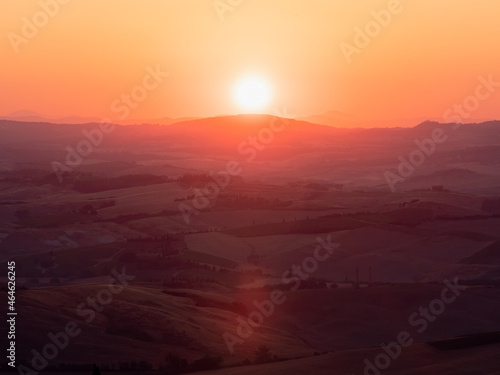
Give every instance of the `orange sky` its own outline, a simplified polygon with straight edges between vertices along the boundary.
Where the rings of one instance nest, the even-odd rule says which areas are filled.
[[[394,0],[242,0],[221,18],[215,9],[213,0],[62,0],[45,24],[40,3],[53,3],[57,0],[1,0],[0,5],[0,53],[2,97],[0,101],[0,116],[20,110],[32,110],[48,116],[91,116],[117,118],[120,114],[111,110],[112,103],[142,83],[149,67],[158,67],[170,74],[134,108],[130,108],[129,118],[146,118],[220,115],[240,112],[231,96],[234,83],[247,73],[256,73],[266,78],[273,88],[274,96],[266,111],[285,107],[296,116],[306,116],[335,110],[378,122],[401,118],[441,117],[447,109],[474,93],[479,77],[491,75],[500,82],[500,1],[494,0],[401,0],[397,14],[392,14],[390,22],[379,30],[368,45],[350,56],[350,63],[342,51],[341,42],[354,45],[355,27],[363,29],[374,19],[372,12],[387,9]],[[498,105],[500,94],[494,93],[470,115],[474,118],[500,118]],[[23,37],[23,16],[32,21],[38,15],[39,30],[14,48],[12,40]],[[218,3],[237,4],[238,0],[222,0]]]

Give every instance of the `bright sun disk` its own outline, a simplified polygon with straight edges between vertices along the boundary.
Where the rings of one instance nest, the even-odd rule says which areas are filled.
[[[271,88],[267,81],[260,77],[256,76],[250,76],[242,79],[236,84],[234,92],[234,99],[240,108],[246,110],[255,111],[263,108],[268,105],[271,97]]]

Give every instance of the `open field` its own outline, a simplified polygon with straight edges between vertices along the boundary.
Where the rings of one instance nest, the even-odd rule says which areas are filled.
[[[40,349],[48,342],[47,333],[61,331],[67,321],[74,321],[82,331],[59,356],[58,362],[110,364],[109,357],[115,362],[133,359],[145,359],[156,366],[164,363],[164,356],[170,351],[190,360],[200,358],[206,353],[222,356],[226,366],[249,358],[259,345],[266,345],[280,358],[311,357],[302,361],[319,370],[327,363],[338,363],[338,374],[344,374],[348,367],[353,371],[363,366],[363,356],[372,357],[382,349],[363,349],[396,340],[400,331],[408,331],[417,345],[403,350],[401,360],[396,360],[393,371],[402,371],[429,354],[445,362],[464,357],[426,347],[423,343],[474,333],[499,331],[500,288],[469,287],[434,321],[428,323],[428,328],[422,333],[418,332],[419,325],[408,318],[422,306],[427,306],[442,293],[443,285],[401,285],[354,289],[304,290],[284,293],[285,300],[248,339],[234,347],[234,353],[230,354],[222,336],[226,332],[237,334],[238,316],[245,317],[256,309],[253,301],[262,301],[269,298],[269,292],[224,293],[218,294],[182,289],[158,290],[133,286],[124,286],[123,290],[113,295],[112,301],[96,310],[91,307],[88,298],[94,297],[107,288],[107,284],[95,284],[37,288],[18,291],[18,315],[31,318],[21,320],[18,326],[19,335],[33,337],[30,341],[22,341],[18,350],[21,358],[26,358],[32,348]],[[465,355],[473,363],[486,353],[477,349],[466,349]],[[265,366],[262,371],[277,371],[296,362],[285,362]],[[332,352],[325,356],[313,357],[314,352]],[[486,357],[498,351],[498,346],[492,346]],[[221,370],[221,374],[239,370]],[[116,346],[117,340],[127,345]],[[94,353],[91,357],[80,353]],[[100,351],[90,350],[98,346]],[[343,363],[341,359],[351,358]]]
[[[134,128],[118,128],[117,137],[60,183],[46,166],[42,150],[35,151],[37,163],[25,158],[23,144],[13,144],[10,162],[0,162],[0,259],[16,261],[19,358],[27,364],[32,347],[40,351],[48,341],[48,333],[60,331],[68,321],[75,321],[82,330],[51,364],[94,363],[110,365],[133,361],[164,368],[180,358],[190,362],[222,358],[222,368],[209,374],[253,374],[312,373],[363,374],[365,358],[373,358],[381,351],[380,344],[394,341],[402,330],[410,332],[414,341],[384,373],[391,374],[494,374],[493,360],[500,350],[497,344],[443,351],[427,343],[459,336],[499,331],[500,265],[498,261],[499,187],[495,158],[491,159],[492,135],[474,139],[482,146],[474,152],[458,141],[449,143],[394,192],[389,192],[382,173],[393,161],[385,148],[368,158],[358,151],[365,146],[375,150],[387,140],[380,133],[356,145],[355,131],[316,128],[307,133],[302,122],[293,123],[293,132],[266,149],[253,164],[241,160],[242,176],[233,176],[204,207],[196,198],[209,183],[217,184],[210,172],[221,172],[234,151],[231,141],[217,139],[217,125],[227,130],[234,141],[253,132],[267,120],[261,119],[248,128],[233,129],[225,122],[191,133],[185,129],[202,126],[196,122],[184,126],[151,127],[145,143],[135,144],[125,138]],[[420,332],[411,315],[440,298],[447,281],[469,286]],[[238,335],[274,291],[284,299],[244,338],[229,345],[225,334]],[[107,303],[91,307],[92,298],[103,298],[112,278],[124,273],[134,278]],[[263,345],[273,354],[262,364],[254,364],[256,350]],[[463,150],[470,162],[446,163],[450,155]],[[423,129],[400,130],[408,142]],[[179,205],[197,210],[187,221]],[[395,150],[404,150],[404,141],[394,141]],[[321,244],[336,244],[331,253]],[[15,137],[7,125],[6,140]],[[318,261],[318,249],[329,255]],[[214,144],[195,148],[210,138]],[[54,132],[52,141],[56,143],[60,133]],[[464,130],[475,135],[473,127]]]

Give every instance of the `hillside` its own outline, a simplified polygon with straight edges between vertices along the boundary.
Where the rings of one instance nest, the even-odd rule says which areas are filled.
[[[496,265],[500,265],[500,241],[497,241],[479,251],[471,256],[464,259],[460,261],[460,263],[469,264],[477,264]]]

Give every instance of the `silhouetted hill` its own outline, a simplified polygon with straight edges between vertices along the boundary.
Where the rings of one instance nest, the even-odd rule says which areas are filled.
[[[137,164],[132,174],[165,174],[162,166],[169,165],[169,169],[180,168],[177,172],[203,172],[223,168],[221,164],[231,160],[253,164],[244,170],[247,178],[272,179],[279,182],[296,180],[297,175],[307,179],[319,179],[336,183],[387,189],[385,171],[397,172],[402,158],[408,159],[413,152],[420,152],[418,144],[432,139],[436,130],[445,137],[443,142],[434,144],[410,178],[406,178],[397,186],[406,190],[428,188],[434,185],[453,185],[453,189],[490,195],[496,193],[500,186],[500,177],[497,165],[500,161],[500,121],[477,124],[464,124],[457,128],[454,124],[442,124],[426,122],[412,128],[363,128],[344,129],[267,115],[237,115],[183,121],[167,126],[155,124],[131,125],[117,125],[93,148],[92,152],[79,167],[90,173],[96,168],[102,170],[102,163],[124,161]],[[0,157],[10,162],[2,168],[17,169],[34,168],[50,170],[52,161],[66,160],[68,147],[75,149],[83,141],[88,141],[83,131],[96,133],[99,123],[81,124],[61,124],[22,122],[0,120],[1,144]],[[448,175],[450,170],[470,171]]]
[[[0,116],[0,120],[18,121],[27,122],[48,122],[56,124],[84,124],[100,122],[102,118],[96,117],[68,116],[66,117],[55,117],[43,115],[33,111],[25,110],[21,110],[12,113],[6,116]],[[127,119],[114,121],[122,125],[147,124],[152,124],[169,125],[177,122],[197,119],[194,117],[180,118],[160,117],[162,118],[142,119]]]
[[[494,243],[479,251],[473,255],[462,260],[458,263],[471,264],[477,264],[496,265],[500,265],[500,241],[493,242]]]

